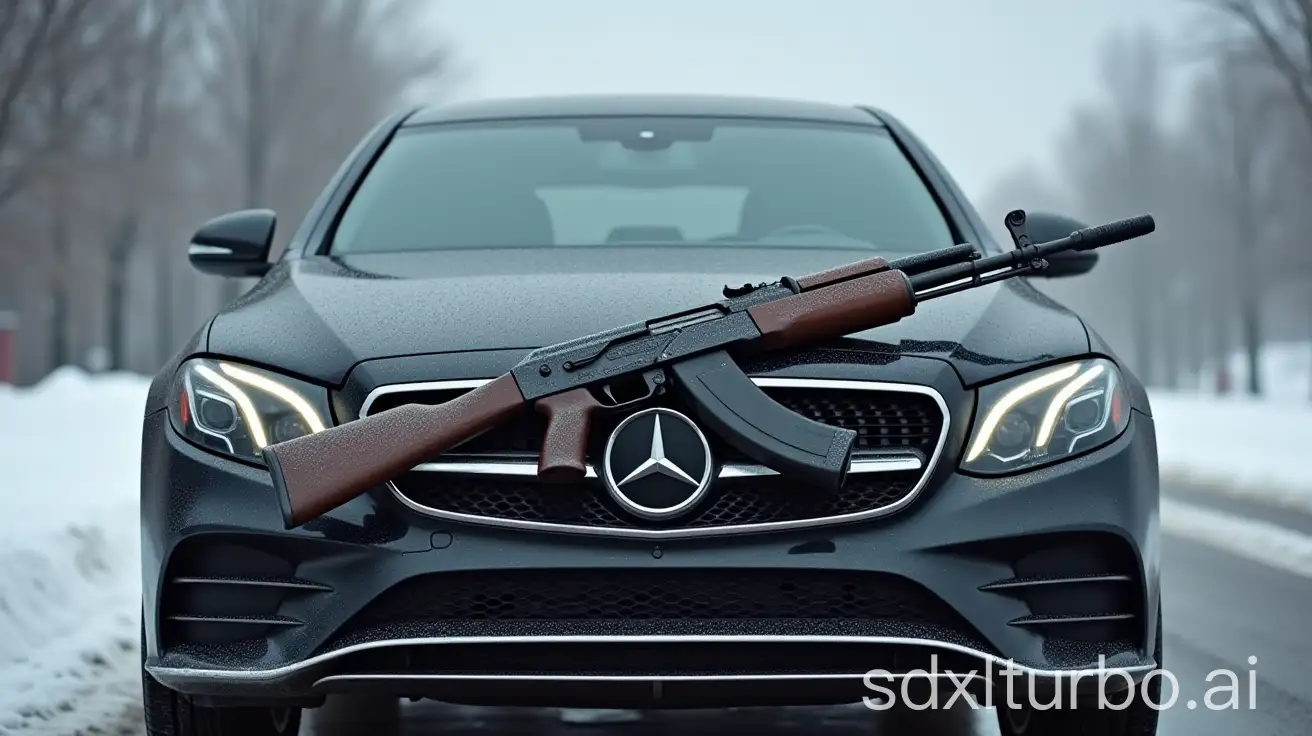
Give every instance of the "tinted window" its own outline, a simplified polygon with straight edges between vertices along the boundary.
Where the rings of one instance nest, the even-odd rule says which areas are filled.
[[[876,127],[727,119],[650,117],[565,119],[432,126],[403,129],[382,154],[344,213],[331,248],[335,253],[462,248],[577,246],[610,247],[658,244],[687,247],[708,244],[750,247],[854,247],[900,255],[953,245],[951,232],[938,205],[900,149],[884,130]]]

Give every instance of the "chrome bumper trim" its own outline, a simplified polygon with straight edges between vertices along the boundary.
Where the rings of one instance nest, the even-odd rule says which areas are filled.
[[[867,673],[856,673],[736,674],[680,675],[546,675],[446,673],[436,674],[390,673],[374,673],[347,675],[334,675],[321,678],[314,683],[315,688],[323,684],[372,681],[421,682],[431,681],[566,682],[699,682],[842,680],[863,680]],[[896,680],[922,678],[946,679],[955,675],[944,673],[926,673],[892,673],[887,677],[881,676],[881,680]],[[984,679],[980,674],[966,674],[967,679]]]
[[[1095,668],[1048,670],[1017,664],[996,655],[963,645],[933,640],[902,637],[791,635],[601,635],[543,635],[539,636],[498,636],[438,637],[386,640],[357,644],[310,657],[302,661],[267,670],[233,670],[165,667],[148,664],[145,670],[161,681],[186,678],[255,682],[277,681],[354,653],[390,647],[442,645],[558,644],[565,643],[589,644],[610,643],[740,643],[747,644],[794,643],[921,647],[964,654],[1005,671],[1009,667],[1017,673],[1049,679],[1096,676],[1102,672],[1122,672],[1132,675],[1141,675],[1156,669],[1156,664],[1109,668],[1102,670]]]
[[[420,464],[412,470],[419,472],[526,477],[538,476],[536,460],[460,460],[442,460]],[[848,474],[878,473],[921,470],[924,464],[919,455],[912,453],[883,453],[853,457]],[[778,475],[777,471],[758,464],[736,463],[724,463],[716,478],[727,479]],[[599,477],[595,467],[588,463],[585,472],[585,479],[595,479]]]

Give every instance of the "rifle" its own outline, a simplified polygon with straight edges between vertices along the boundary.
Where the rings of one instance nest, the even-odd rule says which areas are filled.
[[[1156,229],[1150,214],[1079,230],[1055,241],[1033,245],[1024,231],[1025,213],[1017,209],[1006,217],[1016,248],[984,258],[970,245],[960,245],[891,261],[875,257],[798,278],[785,277],[774,283],[724,287],[723,301],[644,322],[631,324],[532,351],[506,374],[441,405],[404,405],[262,449],[288,529],[298,526],[514,417],[531,404],[547,419],[537,475],[546,482],[560,482],[584,478],[588,430],[596,413],[622,409],[654,397],[675,383],[699,420],[744,455],[783,474],[821,489],[838,489],[847,474],[856,433],[808,419],[773,401],[743,373],[735,359],[757,352],[797,348],[895,322],[912,314],[920,302],[1043,270],[1047,256],[1071,250],[1089,250],[1147,235]]]

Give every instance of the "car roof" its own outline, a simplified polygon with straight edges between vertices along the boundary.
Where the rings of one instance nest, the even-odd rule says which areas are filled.
[[[884,126],[875,113],[858,107],[827,103],[760,97],[693,95],[576,95],[571,96],[546,96],[470,101],[420,108],[405,121],[406,126],[470,121],[562,117],[616,116],[696,116],[796,120]]]

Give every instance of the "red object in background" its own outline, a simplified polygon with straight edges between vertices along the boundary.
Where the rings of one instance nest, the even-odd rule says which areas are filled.
[[[14,338],[18,325],[17,315],[11,312],[0,311],[0,383],[14,383],[14,367],[15,359]]]
[[[1216,379],[1215,390],[1217,394],[1225,395],[1229,393],[1230,387],[1230,375],[1227,367],[1223,366],[1216,374]]]

